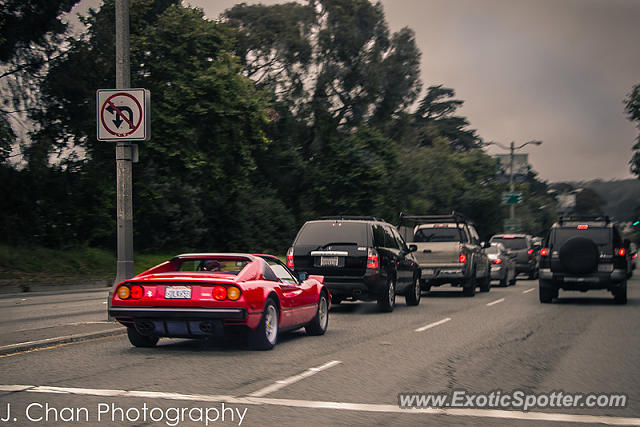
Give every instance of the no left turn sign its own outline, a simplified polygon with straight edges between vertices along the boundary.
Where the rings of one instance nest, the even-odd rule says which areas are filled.
[[[145,141],[150,139],[150,92],[145,89],[99,89],[97,93],[97,139],[101,141]]]

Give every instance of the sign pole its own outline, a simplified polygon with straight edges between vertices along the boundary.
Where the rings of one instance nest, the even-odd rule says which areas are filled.
[[[116,148],[116,175],[117,197],[117,270],[115,284],[134,276],[133,244],[133,218],[132,195],[132,144],[128,141],[118,141]],[[116,89],[128,89],[130,85],[130,56],[129,33],[129,0],[115,0],[116,59]]]

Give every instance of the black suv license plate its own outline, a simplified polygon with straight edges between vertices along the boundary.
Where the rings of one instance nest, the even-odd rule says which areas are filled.
[[[328,256],[322,256],[320,259],[320,264],[321,266],[325,266],[338,267],[339,265],[339,257],[335,256],[331,256],[327,257]]]

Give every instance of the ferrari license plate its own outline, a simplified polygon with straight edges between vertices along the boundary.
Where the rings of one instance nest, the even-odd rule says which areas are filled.
[[[191,299],[191,286],[166,286],[165,291],[165,299]]]
[[[338,267],[339,265],[339,259],[336,255],[336,257],[332,257],[322,256],[320,260],[320,265],[323,266],[329,266]]]

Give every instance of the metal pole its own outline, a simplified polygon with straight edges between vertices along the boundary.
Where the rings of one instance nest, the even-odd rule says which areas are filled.
[[[132,143],[125,141],[119,141],[116,146],[117,221],[117,272],[115,284],[134,276],[133,246],[133,219],[132,196]],[[116,89],[130,89],[130,57],[129,34],[129,0],[115,0],[116,59]]]
[[[514,190],[513,172],[514,154],[514,142],[512,141],[510,145],[510,177],[509,179],[510,193],[513,194]],[[515,204],[510,204],[510,218],[512,221],[515,217]]]

